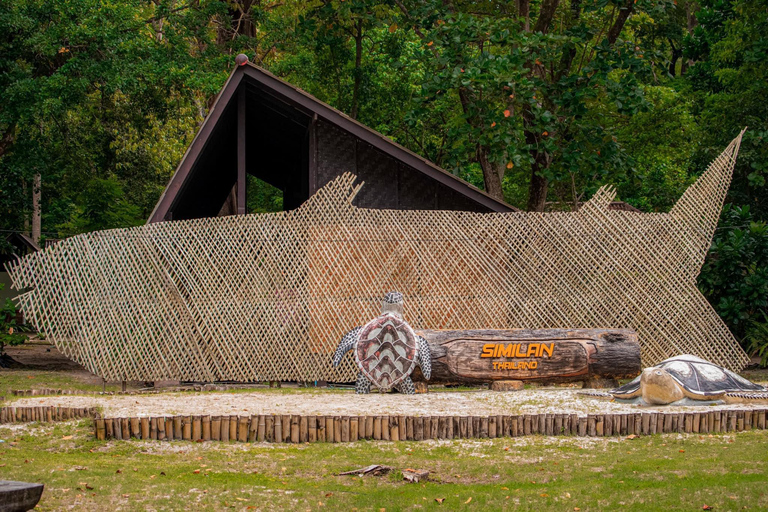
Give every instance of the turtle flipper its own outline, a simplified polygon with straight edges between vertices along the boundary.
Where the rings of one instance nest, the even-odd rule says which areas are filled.
[[[431,376],[431,350],[429,344],[425,338],[421,336],[417,336],[419,352],[418,353],[418,364],[425,379],[429,380]],[[412,382],[410,386],[413,386]]]
[[[371,383],[369,379],[361,372],[358,373],[355,389],[356,394],[369,394],[371,387]]]
[[[399,383],[394,386],[400,393],[405,394],[411,394],[409,395],[415,394],[415,387],[410,377],[408,375]]]
[[[333,357],[333,366],[335,367],[339,365],[344,355],[353,348],[358,339],[362,326],[358,326],[347,333],[342,339]]]

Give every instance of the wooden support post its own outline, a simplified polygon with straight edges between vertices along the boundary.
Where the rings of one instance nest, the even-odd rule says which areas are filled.
[[[237,214],[242,215],[246,213],[246,110],[246,96],[245,83],[241,82],[238,88],[237,121]]]

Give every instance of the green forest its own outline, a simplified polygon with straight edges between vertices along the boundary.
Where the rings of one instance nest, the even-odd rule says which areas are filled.
[[[238,53],[487,192],[525,210],[568,209],[588,199],[603,184],[615,184],[620,199],[645,212],[665,212],[741,130],[747,126],[722,220],[699,280],[701,290],[747,349],[768,361],[768,4],[765,0],[518,0],[506,1],[420,0],[253,0],[229,1],[207,0],[0,0],[0,229],[3,233],[36,231],[44,238],[60,238],[83,232],[144,223],[235,64]],[[251,212],[281,209],[279,191],[253,183],[249,195]]]

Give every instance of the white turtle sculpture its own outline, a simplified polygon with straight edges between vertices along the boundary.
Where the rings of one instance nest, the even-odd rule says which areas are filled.
[[[360,371],[357,377],[356,390],[358,394],[370,394],[371,382],[382,391],[389,391],[392,387],[405,394],[415,394],[415,389],[410,375],[416,366],[420,367],[425,379],[429,380],[431,373],[431,352],[426,339],[417,335],[403,317],[403,295],[398,292],[391,292],[386,294],[382,303],[382,314],[369,322],[364,326],[354,328],[344,336],[333,357],[333,365],[338,366],[345,354],[354,349],[355,360]]]
[[[644,369],[640,376],[628,383],[602,396],[612,397],[618,401],[648,405],[700,405],[708,403],[733,403],[742,402],[757,403],[768,402],[768,389],[744,378],[731,371],[692,355],[680,355],[668,359],[655,366]]]

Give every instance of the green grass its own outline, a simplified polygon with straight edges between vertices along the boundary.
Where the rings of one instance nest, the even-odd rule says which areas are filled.
[[[717,511],[768,509],[768,431],[754,431],[728,435],[665,435],[630,439],[540,438],[406,442],[395,443],[363,441],[351,444],[273,445],[266,444],[121,441],[99,442],[93,439],[89,420],[52,425],[0,426],[0,478],[45,483],[46,489],[39,510],[177,510],[186,509],[209,510],[493,510],[701,510],[706,503]],[[389,465],[399,470],[387,477],[334,476],[340,472],[375,463]],[[399,471],[406,468],[430,470],[430,481],[420,485],[401,482]]]
[[[102,385],[86,383],[70,372],[54,371],[22,370],[0,370],[0,396],[5,396],[7,399],[11,399],[11,390],[25,389],[40,389],[44,388],[53,389],[63,389],[83,391],[102,391]],[[108,391],[117,391],[121,389],[119,384],[106,386]]]

